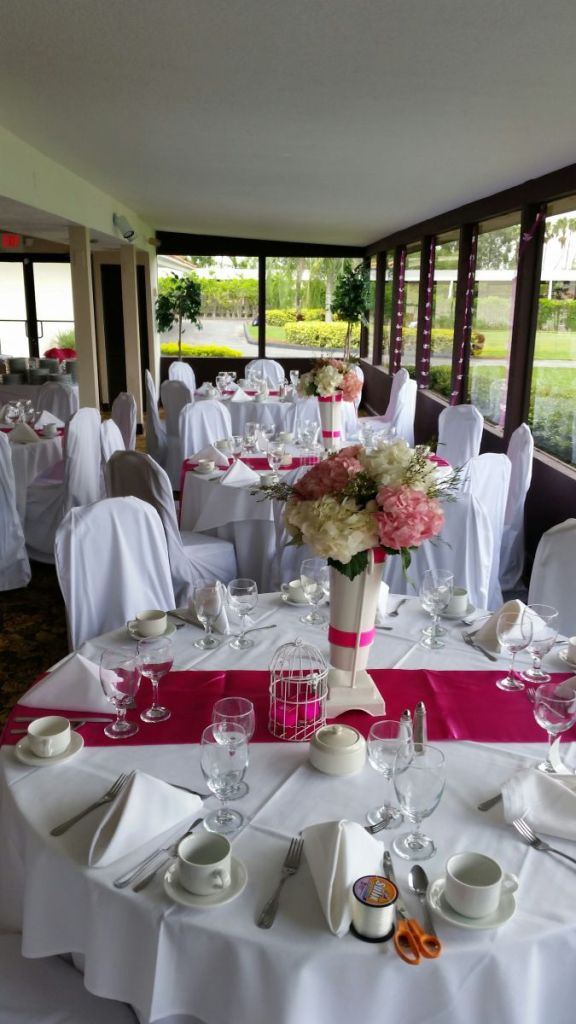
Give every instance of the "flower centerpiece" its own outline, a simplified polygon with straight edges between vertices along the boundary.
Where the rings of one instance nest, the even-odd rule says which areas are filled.
[[[353,402],[361,393],[362,383],[349,362],[333,358],[324,358],[316,361],[311,370],[301,375],[296,390],[301,397],[318,396],[322,429],[322,440],[325,448],[331,449],[337,446],[341,437],[341,415],[340,402],[345,401]]]

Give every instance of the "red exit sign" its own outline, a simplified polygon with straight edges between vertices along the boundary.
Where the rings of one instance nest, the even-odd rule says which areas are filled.
[[[13,250],[19,248],[22,240],[20,235],[15,233],[3,232],[0,237],[0,245],[3,250]]]

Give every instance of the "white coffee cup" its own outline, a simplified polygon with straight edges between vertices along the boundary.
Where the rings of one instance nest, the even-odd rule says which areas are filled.
[[[184,838],[178,846],[178,877],[183,888],[196,895],[207,896],[229,887],[231,880],[231,846],[226,837],[218,834],[197,833]]]
[[[45,758],[53,757],[63,753],[69,748],[71,737],[71,728],[69,720],[61,716],[45,716],[34,720],[29,724],[27,732],[30,749],[35,756]]]
[[[280,432],[277,439],[283,443],[287,444],[292,442],[294,438],[293,432]]]
[[[44,425],[42,429],[42,433],[44,437],[48,438],[52,438],[56,436],[57,432],[57,425],[53,423],[49,423]]]
[[[463,916],[471,918],[482,918],[495,912],[499,906],[503,889],[512,894],[518,887],[518,879],[514,874],[505,873],[497,862],[488,856],[478,853],[468,852],[454,855],[447,860],[444,895],[446,900],[455,911]]]
[[[446,613],[457,615],[465,615],[468,609],[469,601],[468,593],[466,588],[454,586],[452,596],[446,608]]]
[[[203,473],[210,473],[214,470],[215,464],[213,460],[204,459],[200,459],[197,464],[197,468],[198,472]]]
[[[167,617],[166,613],[158,609],[149,609],[137,614],[136,619],[136,627],[139,634],[144,637],[154,637],[163,635],[167,627]]]
[[[576,664],[576,636],[573,636],[568,639],[568,645],[567,654],[568,660],[574,664]]]
[[[296,603],[307,604],[307,600],[302,587],[300,580],[293,580],[288,583],[281,583],[281,592],[289,601]]]

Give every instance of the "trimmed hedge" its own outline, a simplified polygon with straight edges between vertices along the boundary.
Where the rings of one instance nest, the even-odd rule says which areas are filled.
[[[301,308],[299,312],[300,320],[298,320],[298,311],[294,308],[288,309],[266,309],[266,325],[281,327],[289,323],[305,321],[324,321],[324,309],[318,308]]]
[[[286,323],[286,338],[290,343],[318,349],[332,348],[336,349],[343,348],[347,331],[347,324],[342,322],[327,323],[323,321],[309,321],[309,322]],[[360,334],[360,325],[354,325],[352,332],[352,345],[358,347]]]
[[[206,357],[235,358],[240,358],[244,355],[241,351],[223,346],[200,345],[196,346],[182,344],[182,356],[199,358]],[[178,342],[160,344],[161,356],[178,356]]]

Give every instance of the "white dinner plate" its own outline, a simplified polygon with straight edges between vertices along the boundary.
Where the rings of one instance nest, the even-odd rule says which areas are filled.
[[[568,652],[569,650],[567,646],[558,651],[558,655],[562,661],[566,663],[570,668],[576,669],[576,663],[570,660],[568,656]]]
[[[127,623],[127,628],[130,635],[136,640],[153,639],[162,639],[171,637],[176,631],[176,627],[173,623],[169,623],[163,633],[157,636],[151,637],[142,635],[138,630],[136,624],[137,620],[132,620]]]
[[[457,926],[470,929],[482,930],[498,928],[508,921],[515,912],[516,906],[514,895],[509,892],[502,892],[500,903],[495,912],[482,918],[471,918],[458,914],[449,904],[444,897],[445,877],[436,880],[429,888],[427,897],[430,907],[446,921]]]
[[[27,765],[37,767],[46,767],[61,763],[76,755],[84,747],[84,741],[82,736],[77,732],[73,730],[71,733],[71,739],[68,748],[61,754],[50,757],[39,757],[32,752],[29,745],[29,739],[27,735],[17,743],[15,747],[15,754],[18,760]]]
[[[471,603],[469,603],[466,610],[463,612],[452,612],[444,611],[440,613],[440,618],[451,619],[461,619],[465,617],[468,617],[476,611],[475,606]]]
[[[164,877],[164,888],[166,893],[176,902],[188,907],[199,909],[206,909],[221,906],[233,900],[243,892],[247,883],[247,871],[242,862],[232,856],[231,861],[231,884],[226,889],[220,890],[208,896],[201,896],[193,894],[181,886],[178,880],[178,861],[174,862],[168,869]]]

